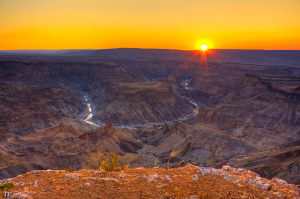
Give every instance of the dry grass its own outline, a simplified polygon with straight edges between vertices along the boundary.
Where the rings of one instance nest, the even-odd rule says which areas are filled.
[[[169,170],[170,168],[169,162],[170,162],[172,158],[176,157],[178,153],[178,151],[172,151],[170,154],[167,164],[167,165],[166,169]]]
[[[159,159],[157,158],[155,159],[154,168],[159,168],[160,167],[159,163]]]
[[[126,170],[129,166],[129,164],[125,164],[121,165],[119,161],[119,155],[118,155],[115,153],[111,153],[111,155],[112,157],[105,160],[101,162],[100,163],[100,169],[107,171],[115,171]]]

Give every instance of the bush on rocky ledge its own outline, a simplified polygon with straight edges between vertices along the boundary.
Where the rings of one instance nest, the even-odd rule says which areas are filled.
[[[119,155],[118,155],[115,153],[111,153],[112,157],[110,159],[106,159],[106,160],[101,162],[100,165],[100,169],[102,169],[106,171],[116,171],[125,170],[127,169],[129,165],[127,164],[125,164],[121,165],[119,161]]]

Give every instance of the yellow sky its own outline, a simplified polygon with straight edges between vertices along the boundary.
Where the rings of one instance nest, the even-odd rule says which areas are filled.
[[[0,0],[0,50],[21,49],[95,49],[128,47],[141,48],[193,49],[203,43],[207,43],[209,48],[236,49],[300,49],[300,0],[194,0]]]

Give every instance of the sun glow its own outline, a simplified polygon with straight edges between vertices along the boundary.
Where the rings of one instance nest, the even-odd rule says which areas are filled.
[[[206,44],[202,44],[204,45],[201,45],[201,50],[204,51],[208,49],[206,48],[208,48]]]
[[[196,41],[195,45],[195,49],[199,51],[205,52],[206,51],[209,49],[212,49],[213,47],[213,42],[212,44],[211,40],[207,39],[203,39]]]
[[[99,0],[21,0],[0,0],[0,50],[25,49],[93,49],[116,48],[152,48],[194,50],[202,52],[201,45],[205,44],[209,47],[205,52],[217,49],[300,49],[299,28],[300,15],[299,8],[299,0],[275,1],[265,0],[255,1],[251,0],[239,1],[235,0],[221,1],[205,1],[189,0],[185,1],[159,0],[146,1],[136,0],[115,0],[111,1]]]

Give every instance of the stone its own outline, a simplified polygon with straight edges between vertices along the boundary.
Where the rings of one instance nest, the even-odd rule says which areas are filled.
[[[39,173],[43,173],[47,171],[45,170],[33,170],[28,172],[25,174],[30,174]]]
[[[262,185],[262,189],[264,190],[268,190],[270,186],[270,185],[266,183]]]
[[[81,189],[80,188],[88,187],[92,184],[89,182],[85,182],[87,183],[82,184],[77,188]]]
[[[117,176],[117,178],[125,180],[126,178],[127,177],[121,176]]]
[[[272,181],[280,184],[286,184],[288,183],[284,180],[277,178],[273,178]]]
[[[247,182],[251,184],[252,184],[256,183],[256,180],[249,178],[247,178],[246,181]]]
[[[94,175],[102,173],[104,171],[94,171],[93,173]]]
[[[224,165],[222,168],[222,170],[228,171],[231,170],[231,167],[227,165]]]
[[[152,176],[151,176],[147,178],[147,181],[150,182],[157,182],[155,178]]]
[[[263,186],[263,182],[261,181],[257,181],[255,182],[258,186],[262,187]]]
[[[146,179],[148,177],[145,175],[143,175],[140,177]]]
[[[246,169],[240,168],[239,169],[238,167],[237,172],[241,173],[245,173],[246,171]]]
[[[8,178],[0,180],[0,184],[9,182],[13,179],[11,178]]]
[[[256,179],[257,180],[259,180],[260,182],[261,178],[262,177],[257,176]]]
[[[19,193],[15,193],[8,198],[11,199],[32,199],[32,197],[28,196],[32,193],[30,192],[17,192]]]
[[[15,178],[15,179],[23,177],[23,175],[21,173],[19,176],[18,174]]]
[[[20,183],[16,183],[13,185],[18,186],[24,186],[26,184],[22,182],[18,182]]]
[[[79,175],[81,174],[73,173],[69,173],[71,174],[65,174],[64,176],[68,178],[67,180],[78,180],[79,179]]]
[[[165,175],[165,179],[168,181],[172,181],[171,177],[169,175]]]
[[[219,175],[219,170],[218,169],[210,168],[200,167],[197,171],[198,174],[202,173],[201,174],[202,176],[208,173],[213,173]]]
[[[200,197],[196,195],[191,195],[193,196],[186,197],[186,199],[199,199]]]
[[[193,181],[198,180],[199,176],[198,178],[198,175],[196,175],[192,177],[192,179]]]
[[[87,181],[84,185],[84,186],[89,187],[91,184],[88,182]]]
[[[43,180],[44,179],[39,179],[34,181],[34,186],[37,186],[39,184],[37,183]]]
[[[285,196],[285,194],[278,192],[273,192],[273,196],[274,195],[278,198],[284,198]]]
[[[210,173],[210,170],[206,168],[205,168],[202,167],[198,169],[197,172],[199,175],[201,173],[202,176],[208,173]]]
[[[147,181],[150,182],[157,182],[158,177],[159,177],[157,173],[156,173],[152,175],[147,178]]]

